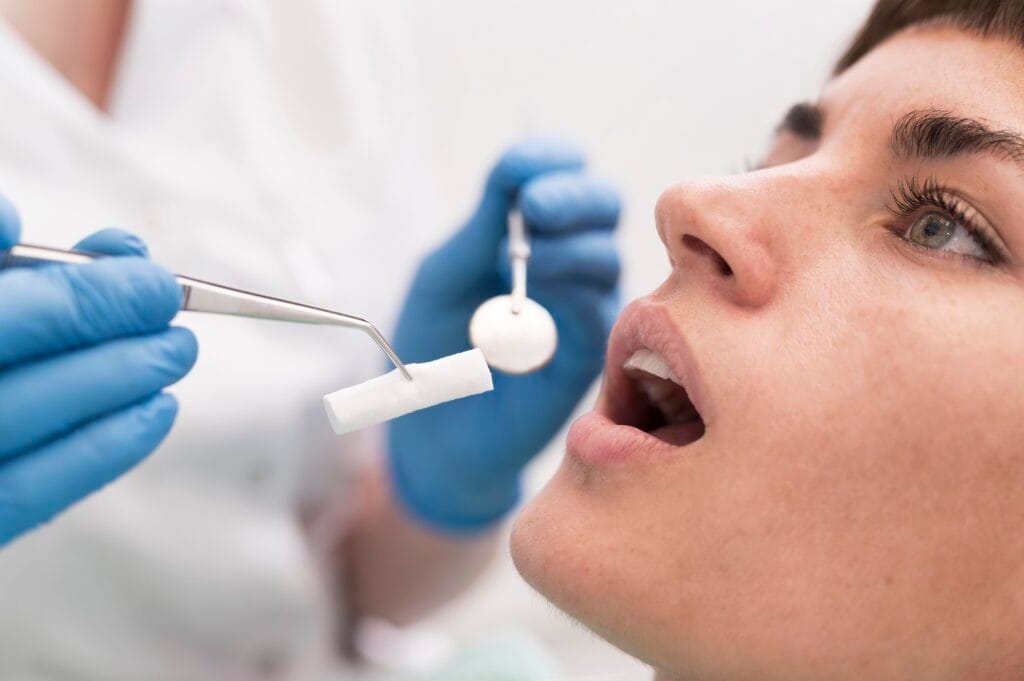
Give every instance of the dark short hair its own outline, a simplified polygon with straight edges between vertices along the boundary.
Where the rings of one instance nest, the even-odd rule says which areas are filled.
[[[996,35],[1003,36],[1024,46],[1024,0],[878,0],[867,20],[835,67],[834,75],[840,74],[892,35],[909,26],[934,22],[952,25],[981,36]]]

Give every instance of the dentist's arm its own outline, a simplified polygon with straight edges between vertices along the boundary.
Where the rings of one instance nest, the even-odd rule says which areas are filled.
[[[585,172],[582,153],[573,145],[555,140],[533,140],[510,149],[490,173],[478,208],[464,227],[424,261],[416,276],[399,321],[394,344],[403,361],[421,362],[468,349],[468,321],[478,305],[492,296],[508,292],[507,214],[516,205],[521,211],[531,236],[529,294],[551,311],[559,331],[559,348],[551,364],[528,376],[494,375],[495,391],[407,415],[390,423],[387,461],[371,486],[375,493],[364,502],[362,516],[349,541],[350,593],[358,611],[405,622],[440,604],[470,584],[493,553],[498,528],[519,501],[521,469],[555,436],[602,367],[606,339],[618,309],[619,259],[612,239],[621,204],[615,188]]]
[[[355,615],[381,617],[397,625],[407,625],[449,602],[468,588],[490,563],[500,546],[500,532],[486,531],[470,536],[454,536],[441,533],[410,516],[396,499],[385,467],[381,466],[371,471],[360,487],[360,496],[351,531],[345,542],[346,573],[348,584],[345,599]]]
[[[88,264],[0,272],[0,546],[51,518],[60,511],[124,473],[155,449],[172,427],[178,404],[161,390],[184,376],[194,363],[197,350],[194,337],[185,329],[168,327],[180,304],[181,290],[170,273],[145,259],[145,248],[137,238],[110,229],[81,242],[78,248],[116,256]],[[0,197],[0,251],[17,243],[21,227],[13,207]]]

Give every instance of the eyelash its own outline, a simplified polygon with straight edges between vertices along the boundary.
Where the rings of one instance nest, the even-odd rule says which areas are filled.
[[[909,218],[924,208],[936,208],[961,225],[981,246],[988,255],[988,260],[980,260],[976,257],[966,254],[948,253],[944,254],[958,257],[975,264],[997,266],[1005,263],[1005,257],[988,230],[980,225],[977,219],[969,216],[965,204],[954,192],[943,185],[935,177],[929,177],[921,184],[916,175],[899,181],[896,187],[891,190],[893,204],[887,208],[895,216],[902,219]],[[918,245],[906,240],[913,245]]]

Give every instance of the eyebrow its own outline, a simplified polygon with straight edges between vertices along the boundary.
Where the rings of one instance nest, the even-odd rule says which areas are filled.
[[[1011,130],[993,127],[983,120],[957,116],[948,111],[933,109],[913,111],[906,114],[897,121],[889,136],[889,148],[898,158],[931,159],[944,159],[973,154],[989,154],[1004,160],[1009,160],[1024,166],[1024,135]],[[788,132],[804,139],[815,141],[821,138],[824,116],[823,108],[813,103],[803,102],[792,105],[775,132]]]
[[[821,138],[824,114],[820,107],[810,102],[802,102],[794,105],[790,108],[779,125],[776,132],[788,132],[807,140],[817,140]]]
[[[939,110],[922,110],[908,113],[898,120],[890,134],[889,147],[898,158],[942,159],[975,154],[989,154],[1001,159],[1024,164],[1024,136],[1014,131],[992,127],[982,120],[955,116],[951,112]]]

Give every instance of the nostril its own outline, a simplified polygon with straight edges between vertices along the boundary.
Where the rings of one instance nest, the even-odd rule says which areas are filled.
[[[719,272],[723,276],[728,277],[732,276],[733,271],[728,263],[717,251],[702,240],[695,236],[687,234],[682,237],[682,242],[685,247],[700,255],[707,256],[713,260]]]

